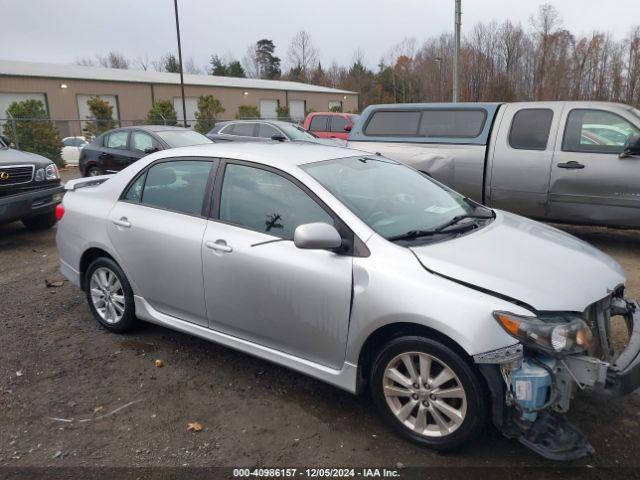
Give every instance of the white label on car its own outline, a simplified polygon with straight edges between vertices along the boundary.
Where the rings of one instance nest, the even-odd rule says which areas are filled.
[[[448,207],[444,206],[432,205],[432,206],[425,208],[424,211],[428,213],[441,214],[454,210],[459,206],[455,205]]]
[[[532,400],[532,383],[529,381],[524,381],[516,380],[516,398],[519,400]]]

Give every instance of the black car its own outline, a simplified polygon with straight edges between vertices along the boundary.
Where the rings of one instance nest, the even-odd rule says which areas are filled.
[[[108,131],[98,136],[81,150],[79,161],[80,172],[85,176],[96,176],[120,171],[132,163],[148,154],[161,150],[180,147],[212,143],[212,140],[201,134],[192,130],[180,127],[144,125],[145,126],[124,127]]]
[[[37,230],[50,228],[56,223],[55,208],[62,198],[63,192],[57,167],[52,161],[42,156],[9,148],[7,139],[0,135],[0,225],[20,220],[29,229]]]

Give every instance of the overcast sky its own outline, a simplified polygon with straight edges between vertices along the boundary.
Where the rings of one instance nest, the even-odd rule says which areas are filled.
[[[179,0],[183,55],[194,59],[197,66],[203,67],[211,54],[228,55],[241,59],[250,44],[261,38],[272,38],[276,45],[276,53],[286,63],[287,46],[292,36],[299,30],[306,30],[320,51],[323,64],[328,66],[334,59],[344,65],[351,61],[357,48],[363,51],[367,65],[375,66],[391,47],[407,37],[414,37],[419,45],[428,37],[452,30],[454,0],[323,0],[317,1]],[[79,58],[115,50],[130,58],[148,55],[152,60],[169,51],[176,52],[173,0],[47,0],[0,0],[0,58],[18,60],[72,63]],[[640,24],[640,2],[636,0],[555,0],[550,2],[559,10],[565,27],[575,33],[587,33],[595,29],[610,31],[617,39],[625,36],[633,24]],[[475,22],[508,19],[528,25],[530,16],[542,2],[527,0],[463,0],[463,35]]]

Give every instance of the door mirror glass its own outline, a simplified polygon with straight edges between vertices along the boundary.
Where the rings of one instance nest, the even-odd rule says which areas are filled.
[[[271,140],[282,142],[286,141],[287,140],[286,137],[280,134],[276,134],[271,136]]]
[[[640,134],[630,135],[625,143],[623,151],[620,157],[640,157]]]
[[[334,226],[328,224],[323,222],[301,224],[295,229],[294,236],[294,243],[297,248],[304,249],[332,249],[340,247],[342,243],[340,235]]]
[[[352,130],[352,125],[348,124],[344,126],[344,131],[349,132]]]

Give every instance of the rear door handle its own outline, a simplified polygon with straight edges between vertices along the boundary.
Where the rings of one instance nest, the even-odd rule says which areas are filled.
[[[126,228],[130,228],[131,226],[131,224],[126,217],[121,217],[120,219],[111,221],[115,224],[115,225]]]
[[[584,169],[585,167],[586,166],[576,161],[568,161],[570,162],[563,163],[559,163],[557,164],[558,168],[569,169]]]
[[[218,240],[214,242],[212,241],[206,241],[205,244],[206,247],[215,251],[218,251],[228,253],[230,253],[234,250],[231,246],[227,245],[225,241],[223,240]]]

